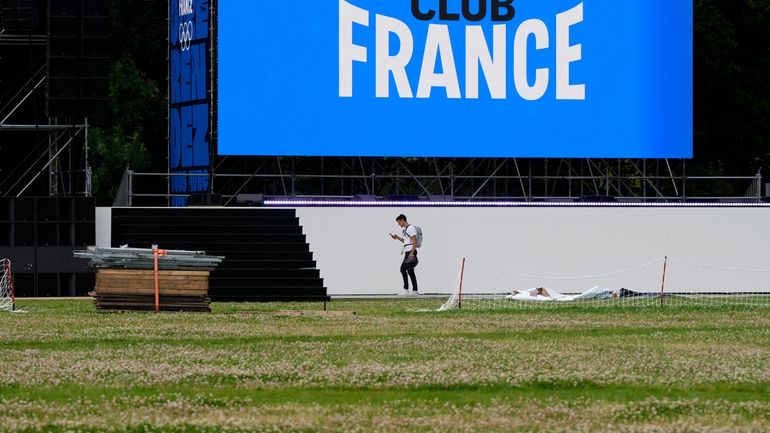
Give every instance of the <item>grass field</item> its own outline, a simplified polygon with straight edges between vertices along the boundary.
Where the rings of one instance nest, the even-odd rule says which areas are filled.
[[[444,299],[333,300],[330,313],[322,313],[320,304],[214,304],[212,314],[99,313],[88,300],[39,301],[21,299],[17,304],[27,313],[0,313],[0,432],[467,432],[535,431],[680,432],[770,432],[770,308],[570,308],[538,310],[425,312],[439,306]]]

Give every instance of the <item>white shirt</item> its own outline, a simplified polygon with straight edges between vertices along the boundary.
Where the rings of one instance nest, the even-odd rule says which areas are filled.
[[[417,231],[415,227],[410,224],[406,229],[402,231],[402,237],[404,243],[402,253],[405,253],[412,250],[412,241],[411,236],[417,236]]]

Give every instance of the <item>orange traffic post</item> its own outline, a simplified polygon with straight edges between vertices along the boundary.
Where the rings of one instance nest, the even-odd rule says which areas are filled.
[[[154,267],[154,283],[155,288],[154,292],[155,296],[155,311],[156,313],[160,311],[159,292],[159,269],[158,260],[159,256],[166,255],[166,250],[158,249],[157,245],[153,245]]]
[[[660,293],[659,300],[660,298],[660,304],[663,305],[664,292],[667,263],[667,256],[664,256],[664,262],[663,266],[662,279]]]
[[[463,257],[462,260],[460,278],[459,284],[458,299],[458,309],[461,309],[462,301],[462,291],[465,261],[465,257]]]

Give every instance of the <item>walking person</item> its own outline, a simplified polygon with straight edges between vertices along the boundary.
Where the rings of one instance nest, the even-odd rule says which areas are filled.
[[[418,294],[418,288],[417,281],[414,269],[418,262],[417,256],[418,238],[418,229],[414,226],[408,223],[407,218],[404,214],[400,214],[395,218],[402,231],[402,237],[395,234],[390,234],[392,239],[402,242],[403,246],[402,252],[403,258],[400,268],[400,272],[403,279],[403,291],[400,295],[409,296],[414,296]],[[409,290],[409,280],[411,280],[412,290]]]

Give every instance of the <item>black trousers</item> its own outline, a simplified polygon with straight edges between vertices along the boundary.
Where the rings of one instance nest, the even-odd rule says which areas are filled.
[[[416,292],[418,288],[416,277],[413,265],[409,265],[405,262],[409,256],[410,252],[408,251],[404,253],[404,258],[400,267],[400,271],[402,275],[403,281],[403,286],[404,290],[409,290],[408,279],[411,279],[412,286],[412,290]],[[415,259],[417,256],[417,251],[415,251]]]

